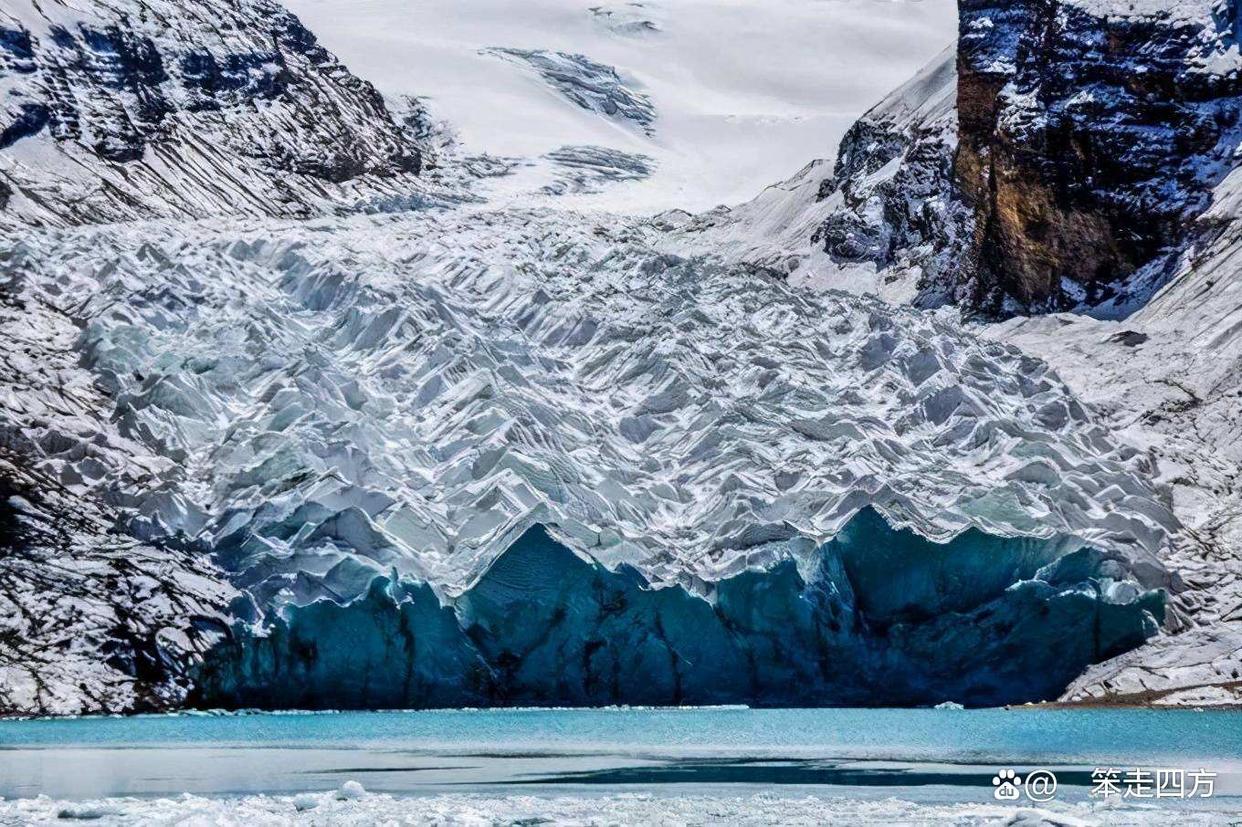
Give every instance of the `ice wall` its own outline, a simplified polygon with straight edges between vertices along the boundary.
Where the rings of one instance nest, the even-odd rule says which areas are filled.
[[[344,606],[328,600],[288,609],[266,630],[243,625],[204,664],[195,703],[206,707],[329,708],[425,708],[468,705],[666,705],[744,703],[754,705],[918,705],[951,700],[973,705],[995,705],[1053,698],[1088,665],[1135,647],[1156,632],[1163,615],[1164,593],[1137,586],[1122,563],[1093,549],[1050,540],[996,538],[972,531],[942,545],[893,528],[869,508],[859,513],[842,534],[816,551],[806,574],[790,559],[723,580],[705,598],[677,586],[655,589],[632,567],[611,570],[577,555],[540,525],[527,530],[465,593],[443,605],[430,587],[404,580],[377,577],[365,595]]]

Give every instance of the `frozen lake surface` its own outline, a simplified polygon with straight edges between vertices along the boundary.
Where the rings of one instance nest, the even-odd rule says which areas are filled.
[[[847,817],[861,822],[906,823],[934,818],[977,824],[1007,818],[1023,807],[1034,820],[1079,818],[1088,823],[1151,823],[1177,814],[1204,823],[1227,823],[1242,813],[1242,713],[1133,710],[765,710],[712,708],[700,709],[507,710],[304,714],[193,715],[0,722],[0,821],[10,823],[73,816],[113,821],[173,822],[185,817],[281,824],[315,817],[345,822],[395,818],[415,823],[544,819],[554,822],[667,820],[694,823],[793,821]],[[1095,801],[1088,796],[1095,767],[1207,769],[1218,773],[1214,798],[1204,801]],[[1022,773],[1038,767],[1054,770],[1060,784],[1055,801],[1006,807],[993,800],[991,776],[1009,766]]]

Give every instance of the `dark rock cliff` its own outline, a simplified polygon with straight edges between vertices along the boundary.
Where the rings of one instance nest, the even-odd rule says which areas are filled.
[[[222,213],[299,216],[317,213],[375,190],[382,192],[421,169],[420,151],[412,137],[391,116],[376,89],[348,72],[293,15],[269,0],[195,0],[173,4],[150,0],[116,0],[90,4],[86,12],[52,2],[34,8],[35,13],[0,24],[0,151],[6,161],[0,174],[0,220],[45,224],[72,224],[154,217],[194,217]]]
[[[1210,189],[1223,174],[1238,137],[1236,130],[1242,105],[1242,77],[1225,54],[1236,47],[1237,5],[1231,0],[1201,10],[1198,3],[1138,4],[1031,1],[1012,4],[961,0],[957,104],[960,138],[955,165],[956,184],[976,216],[973,258],[977,274],[974,303],[995,310],[1006,296],[1031,309],[1066,309],[1082,302],[1096,306],[1124,288],[1123,279],[1181,242],[1190,219],[1208,206]]]
[[[942,99],[951,83],[901,91],[863,118],[843,143],[836,176],[826,183],[822,197],[844,196],[817,237],[836,259],[915,269],[922,305],[953,301],[991,315],[1076,309],[1115,314],[1144,300],[1160,273],[1134,274],[1169,264],[1196,231],[1195,218],[1209,206],[1212,189],[1236,163],[1242,97],[1236,0],[1119,3],[1111,0],[1026,0],[1005,4],[979,0],[961,0],[954,104],[949,114],[925,102]],[[866,206],[850,195],[860,184],[879,198]],[[894,158],[901,159],[876,182],[874,173]],[[889,138],[875,140],[877,128]]]

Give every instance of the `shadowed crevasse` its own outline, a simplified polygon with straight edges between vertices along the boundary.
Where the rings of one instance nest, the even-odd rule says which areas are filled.
[[[614,571],[580,558],[538,525],[525,532],[470,589],[444,606],[429,586],[377,577],[367,594],[344,606],[328,601],[288,608],[260,633],[244,625],[206,657],[191,705],[230,708],[423,708],[483,705],[668,705],[742,703],[754,705],[921,705],[953,700],[976,706],[1053,698],[1087,665],[1133,648],[1155,633],[1163,616],[1164,592],[1138,587],[1121,563],[1089,548],[1052,540],[994,537],[972,530],[943,545],[891,528],[882,516],[868,508],[801,569],[790,559],[764,571],[748,571],[718,583],[710,600],[676,587],[653,589],[637,571],[626,566]]]

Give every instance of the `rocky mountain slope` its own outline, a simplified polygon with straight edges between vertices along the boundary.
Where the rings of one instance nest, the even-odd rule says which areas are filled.
[[[1201,230],[1195,219],[1212,203],[1212,192],[1234,165],[1242,127],[1242,64],[1237,45],[1238,7],[1232,0],[1137,4],[1079,0],[1055,3],[961,3],[959,44],[954,53],[870,112],[849,132],[821,197],[840,199],[817,238],[835,260],[900,268],[918,283],[919,303],[932,306],[949,300],[991,315],[1083,309],[1095,315],[1123,315],[1142,305],[1177,269],[1179,255]]]
[[[173,4],[152,0],[101,0],[82,5],[55,0],[14,0],[0,11],[0,222],[64,225],[160,217],[188,218],[225,213],[302,216],[339,208],[356,208],[382,196],[409,192],[420,167],[420,149],[371,85],[349,73],[292,14],[270,0],[197,0]]]
[[[373,87],[352,75],[290,14],[275,3],[30,2],[19,0],[0,9],[0,220],[6,276],[0,284],[0,319],[5,345],[0,355],[4,391],[0,424],[0,535],[6,551],[0,563],[0,597],[5,617],[0,655],[0,704],[7,710],[65,711],[157,708],[179,703],[189,685],[185,671],[225,631],[226,604],[237,594],[203,548],[182,538],[139,536],[125,524],[145,481],[178,473],[179,455],[144,446],[125,423],[109,419],[111,389],[79,364],[77,318],[52,278],[34,288],[35,270],[18,247],[33,225],[68,225],[164,216],[180,218],[212,214],[305,215],[371,206],[426,189],[417,178],[423,156],[409,128],[394,119]]]
[[[0,279],[0,503],[0,706],[5,712],[68,713],[163,708],[180,703],[190,685],[188,671],[225,630],[225,609],[236,593],[202,549],[170,537],[149,542],[125,529],[123,516],[137,504],[132,495],[154,476],[178,476],[177,457],[151,452],[122,422],[114,421],[108,392],[81,363],[76,344],[81,334],[65,300],[48,300],[47,285],[32,286],[23,258],[8,242],[3,256],[6,275]]]

